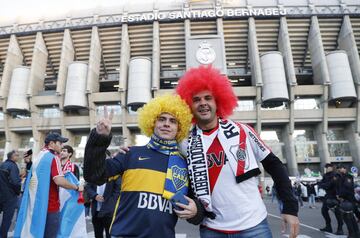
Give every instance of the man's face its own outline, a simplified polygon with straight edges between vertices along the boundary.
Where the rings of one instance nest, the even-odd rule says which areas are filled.
[[[50,141],[49,144],[49,148],[53,150],[58,153],[61,153],[62,147],[62,142],[58,141],[54,142],[56,141]]]
[[[155,123],[154,132],[156,135],[163,139],[170,140],[171,140],[175,139],[178,131],[178,122],[176,118],[170,114],[166,113],[162,113],[157,119]]]
[[[201,91],[193,96],[192,99],[192,104],[191,106],[192,112],[197,121],[199,125],[206,124],[204,125],[209,124],[214,122],[214,120],[217,120],[216,112],[217,108],[215,100],[211,92],[209,91]]]
[[[62,148],[60,155],[61,160],[66,159],[70,156],[70,154],[66,148]]]
[[[32,155],[27,155],[29,156],[24,156],[24,159],[25,163],[29,163],[31,161]]]
[[[20,157],[18,152],[16,150],[15,152],[12,156],[12,160],[14,161],[18,161]]]
[[[326,168],[326,172],[332,172],[333,171],[333,167],[330,166]]]
[[[339,172],[343,174],[346,174],[347,171],[346,168],[339,168]]]

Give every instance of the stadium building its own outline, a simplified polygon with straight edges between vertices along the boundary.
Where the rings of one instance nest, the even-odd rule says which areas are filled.
[[[238,105],[231,119],[248,123],[254,127],[274,152],[286,165],[291,175],[303,174],[304,168],[319,170],[324,163],[337,162],[360,166],[360,60],[359,56],[360,40],[360,0],[171,0],[155,0],[144,4],[119,3],[119,7],[78,13],[58,19],[45,19],[38,22],[26,23],[0,24],[0,140],[1,156],[11,149],[40,149],[47,131],[57,131],[70,138],[70,144],[76,148],[76,156],[81,159],[88,133],[102,114],[105,105],[114,110],[112,149],[124,143],[133,144],[140,133],[137,125],[136,110],[153,97],[160,94],[171,92],[186,69],[194,66],[212,64],[228,76],[239,99]]]

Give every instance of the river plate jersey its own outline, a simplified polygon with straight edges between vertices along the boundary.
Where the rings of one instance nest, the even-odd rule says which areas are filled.
[[[175,237],[175,226],[177,221],[177,217],[169,200],[162,198],[165,181],[168,162],[168,156],[148,148],[145,146],[140,147],[131,147],[127,154],[118,154],[115,158],[106,160],[106,172],[111,176],[122,174],[122,182],[120,196],[116,206],[111,231],[111,236],[130,237]]]
[[[212,205],[217,218],[213,219],[206,218],[203,222],[203,225],[209,228],[223,232],[228,233],[244,230],[255,226],[265,219],[267,215],[266,209],[258,189],[258,177],[253,177],[236,184],[235,176],[229,164],[228,159],[220,142],[217,135],[217,128],[209,132],[204,134],[204,139],[205,149],[207,157]],[[271,152],[261,140],[253,129],[244,124],[243,125],[246,135],[246,155],[250,157],[255,157],[258,162],[263,159]]]

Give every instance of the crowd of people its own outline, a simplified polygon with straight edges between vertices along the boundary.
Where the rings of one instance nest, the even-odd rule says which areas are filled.
[[[295,196],[298,201],[299,207],[304,207],[304,203],[303,199],[307,199],[308,206],[311,210],[316,208],[316,198],[322,202],[321,213],[325,221],[325,226],[319,229],[320,231],[332,233],[339,235],[344,235],[345,233],[343,228],[345,222],[350,238],[356,237],[360,237],[358,222],[360,222],[360,185],[354,183],[354,179],[353,174],[349,173],[347,167],[343,164],[337,164],[337,165],[329,163],[325,165],[325,172],[321,180],[308,182],[303,182],[297,179],[293,184],[293,191]],[[277,201],[280,207],[281,205],[281,201],[277,199],[278,196],[274,187],[266,186],[267,195],[272,197],[272,202]],[[333,229],[329,212],[333,212],[337,223],[337,228]],[[324,196],[316,196],[321,193],[315,191],[320,191],[321,189],[325,192]]]

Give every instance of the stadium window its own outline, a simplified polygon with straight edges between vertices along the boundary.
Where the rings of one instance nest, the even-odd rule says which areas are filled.
[[[104,116],[104,109],[106,105],[108,111],[109,113],[112,109],[114,113],[114,115],[121,115],[121,105],[119,104],[107,104],[105,105],[96,105],[96,115],[97,117],[101,117]]]
[[[296,98],[294,102],[294,108],[298,110],[306,110],[319,109],[320,107],[320,99],[316,98]]]
[[[47,118],[59,118],[60,116],[60,111],[59,107],[55,106],[51,106],[53,107],[44,107],[40,109],[40,117]]]
[[[237,101],[237,106],[234,110],[234,112],[247,111],[251,111],[255,110],[255,104],[254,100],[250,99],[242,99]]]
[[[300,160],[302,160],[311,157],[319,157],[317,142],[315,139],[312,128],[299,128],[295,130],[294,131],[293,136],[295,147],[295,151],[296,157]]]
[[[344,129],[342,128],[329,128],[327,133],[328,147],[330,157],[350,157],[351,155],[349,142],[346,138]]]

